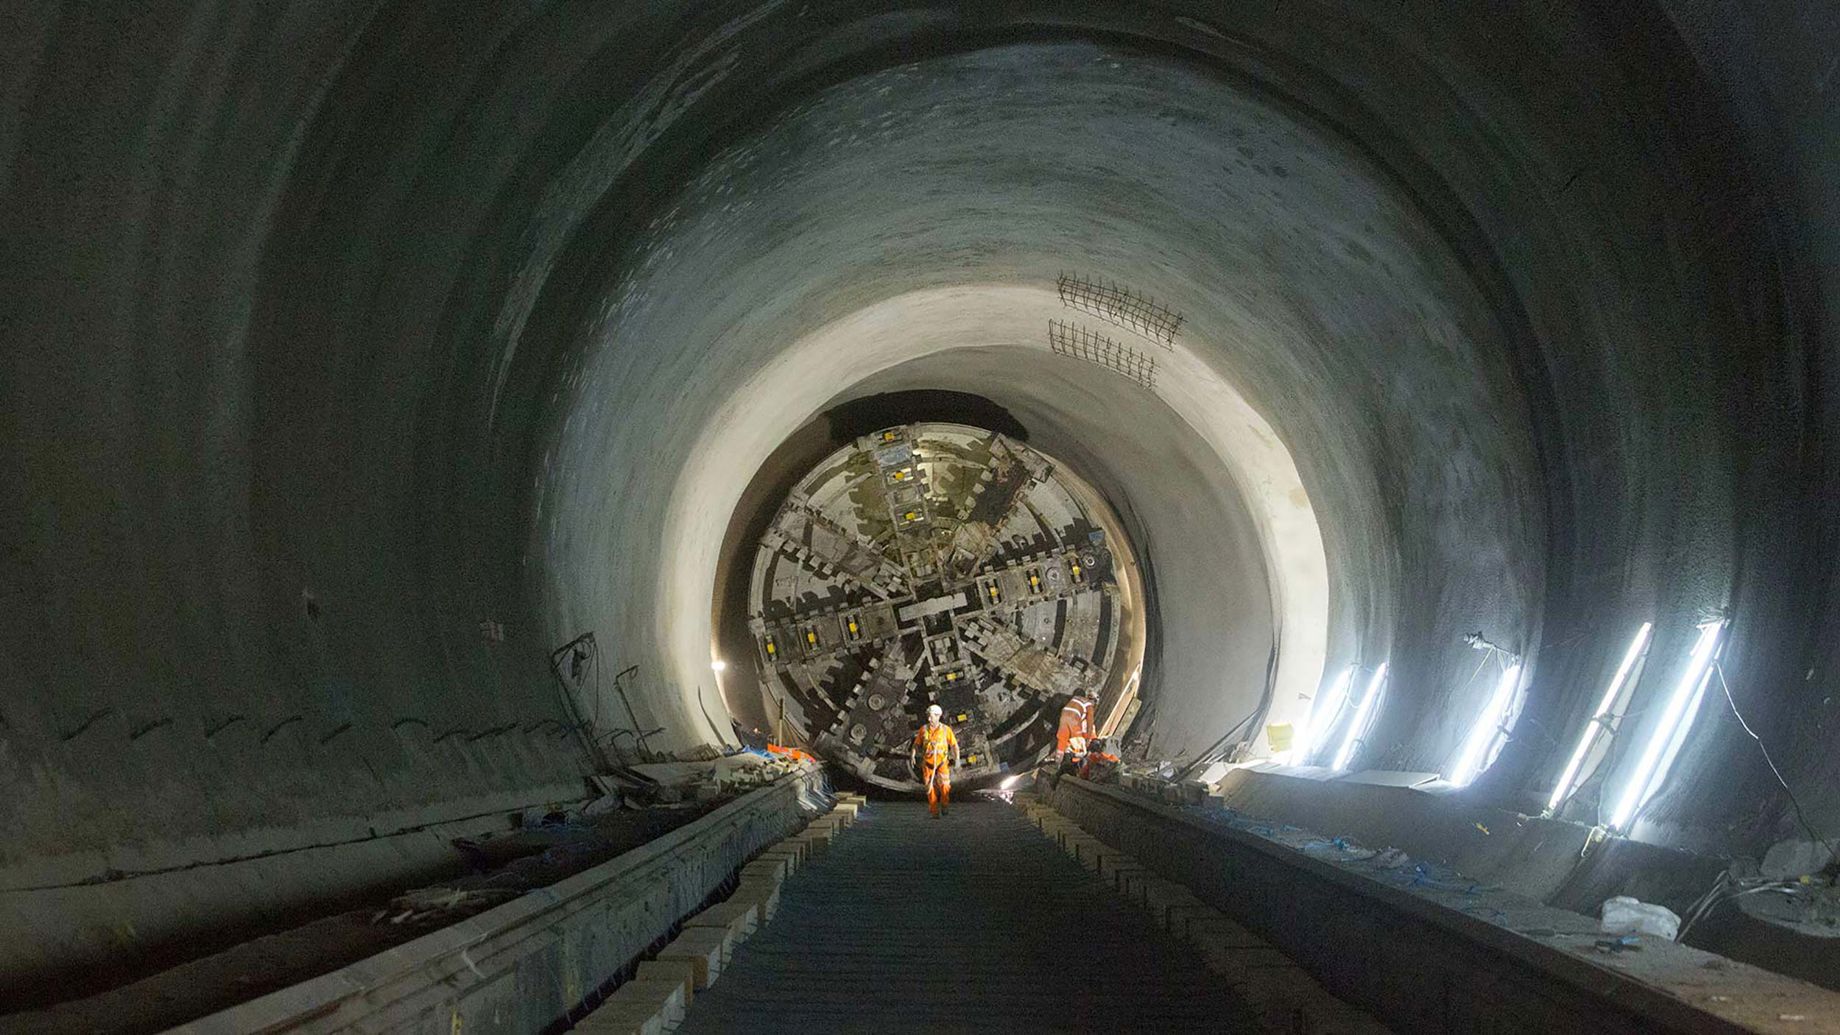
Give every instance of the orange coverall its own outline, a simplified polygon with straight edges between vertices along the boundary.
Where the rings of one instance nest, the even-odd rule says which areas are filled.
[[[1093,714],[1097,702],[1088,697],[1076,696],[1068,701],[1062,711],[1056,738],[1056,756],[1065,755],[1071,738],[1078,737],[1090,742],[1094,736]]]
[[[942,806],[949,805],[950,778],[949,763],[958,746],[954,732],[942,722],[936,725],[930,723],[921,727],[914,740],[914,748],[920,754],[922,775],[927,791],[927,799],[930,810],[936,814]]]

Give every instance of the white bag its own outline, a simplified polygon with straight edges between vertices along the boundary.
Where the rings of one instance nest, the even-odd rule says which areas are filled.
[[[1677,937],[1681,917],[1665,907],[1640,901],[1629,896],[1617,896],[1606,900],[1602,905],[1600,931],[1607,934],[1646,934],[1672,941]]]

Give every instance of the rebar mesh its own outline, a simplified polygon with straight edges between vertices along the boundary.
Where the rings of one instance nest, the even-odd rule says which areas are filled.
[[[1048,335],[1050,347],[1054,353],[1101,365],[1127,377],[1151,390],[1155,390],[1155,359],[1085,327],[1050,319]]]
[[[1060,298],[1065,305],[1094,315],[1109,322],[1141,334],[1167,349],[1173,350],[1173,343],[1183,321],[1182,315],[1148,297],[1113,283],[1105,283],[1069,274],[1061,274],[1057,283]]]

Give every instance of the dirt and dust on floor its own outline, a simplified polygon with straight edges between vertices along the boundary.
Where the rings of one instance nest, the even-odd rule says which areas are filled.
[[[600,864],[690,822],[751,789],[774,782],[802,763],[793,753],[749,750],[728,754],[707,748],[681,753],[679,760],[633,765],[591,779],[600,794],[553,810],[532,810],[512,817],[505,833],[454,840],[451,869],[424,885],[350,904],[331,914],[269,930],[249,930],[247,939],[227,949],[190,959],[128,984],[46,1008],[0,1016],[0,1035],[156,1032],[349,965]]]

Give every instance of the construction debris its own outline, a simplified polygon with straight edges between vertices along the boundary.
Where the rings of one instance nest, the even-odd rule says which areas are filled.
[[[1616,896],[1606,900],[1601,907],[1600,931],[1607,934],[1646,934],[1672,941],[1677,937],[1681,917],[1665,907],[1640,901],[1630,896]]]
[[[583,806],[570,809],[532,810],[521,816],[521,828],[495,836],[457,839],[453,843],[474,872],[436,885],[414,889],[398,896],[372,917],[373,924],[420,924],[432,920],[447,924],[591,867],[667,831],[748,790],[774,782],[786,774],[816,764],[791,755],[745,750],[710,758],[643,764],[610,775],[624,790],[611,790]]]

